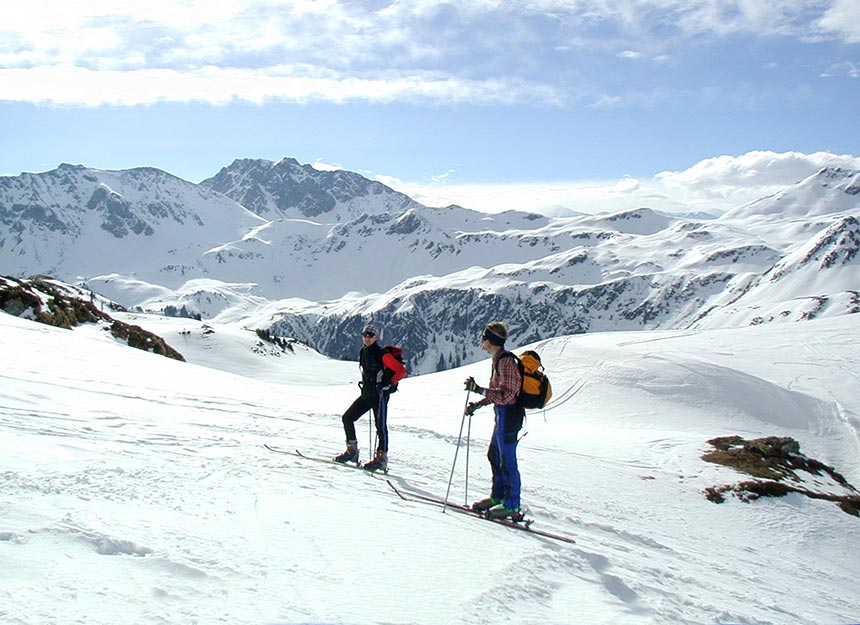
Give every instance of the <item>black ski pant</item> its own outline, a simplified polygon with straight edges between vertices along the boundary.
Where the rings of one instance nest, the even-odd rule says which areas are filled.
[[[355,422],[369,411],[373,412],[377,436],[377,451],[388,452],[388,438],[387,415],[388,393],[384,392],[375,397],[359,396],[346,411],[342,416],[342,420],[347,441],[357,441]]]

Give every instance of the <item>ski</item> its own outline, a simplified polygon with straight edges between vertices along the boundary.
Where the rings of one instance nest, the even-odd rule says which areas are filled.
[[[355,463],[341,463],[336,461],[332,458],[325,458],[307,455],[298,450],[290,450],[271,446],[268,444],[264,444],[264,447],[273,452],[290,455],[304,459],[322,463],[332,464],[345,467],[347,468],[356,469],[362,468],[363,465]]]
[[[351,469],[365,469],[365,473],[373,475],[379,472],[373,471],[366,470],[362,464],[351,463],[344,463],[338,462],[331,458],[325,458],[307,455],[298,450],[290,450],[271,446],[264,443],[264,447],[269,450],[276,453],[291,455],[303,459],[323,463],[330,464]],[[383,472],[387,475],[387,471]]]
[[[410,491],[406,493],[396,487],[390,480],[386,480],[395,493],[404,501],[412,501],[440,506],[444,509],[448,508],[460,513],[483,519],[495,523],[543,537],[568,543],[575,543],[574,539],[568,536],[531,527],[534,520],[530,519],[519,522],[515,522],[509,519],[488,519],[480,512],[474,510],[467,506],[445,501],[444,499]]]

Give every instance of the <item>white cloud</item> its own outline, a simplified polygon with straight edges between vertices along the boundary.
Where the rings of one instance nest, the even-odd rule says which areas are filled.
[[[846,75],[851,78],[854,79],[860,78],[860,62],[842,62],[833,65],[822,73],[822,77],[827,78],[841,77]]]
[[[838,34],[847,43],[860,43],[860,4],[855,0],[835,0],[817,24],[824,30]]]
[[[449,177],[455,173],[455,170],[452,169],[440,174],[432,176],[433,183],[438,184],[445,183]]]
[[[492,213],[515,210],[548,214],[558,214],[560,209],[588,213],[612,212],[647,206],[658,207],[653,204],[653,192],[642,189],[634,179],[626,177],[616,181],[564,181],[498,184],[429,184],[405,182],[395,179],[376,178],[428,206],[443,206],[454,204],[477,210]],[[682,209],[677,203],[670,202],[668,198],[660,198],[660,208],[669,210]]]
[[[317,159],[312,165],[313,168],[319,171],[338,171],[343,169],[342,165],[332,163],[328,163],[321,159]]]
[[[152,69],[129,71],[98,71],[71,65],[56,65],[29,69],[0,69],[0,99],[10,101],[27,101],[67,105],[96,106],[105,103],[120,105],[150,104],[161,101],[205,101],[218,104],[239,100],[261,103],[271,100],[299,102],[322,100],[339,103],[352,101],[389,102],[396,100],[443,103],[473,102],[505,104],[519,101],[560,102],[562,96],[548,87],[500,80],[472,81],[437,75],[414,75],[391,78],[384,76],[358,78],[326,71],[316,75],[305,68],[277,66],[266,70],[230,69],[208,66],[188,73],[170,69]]]
[[[640,188],[640,181],[635,178],[629,176],[625,176],[619,181],[615,184],[614,188],[617,192],[624,193],[635,191]]]
[[[667,171],[656,174],[655,180],[668,189],[682,189],[693,190],[699,194],[723,198],[752,189],[757,193],[762,190],[777,189],[793,184],[827,166],[843,167],[851,169],[860,169],[860,158],[848,155],[836,155],[824,152],[809,154],[793,152],[752,151],[739,156],[722,156],[706,159],[683,171],[677,172]]]
[[[671,47],[681,40],[696,40],[703,36],[728,37],[739,34],[761,36],[777,35],[800,38],[831,35],[849,42],[860,32],[860,8],[855,0],[825,0],[813,3],[803,0],[771,0],[764,2],[745,0],[629,0],[622,2],[607,2],[603,0],[533,0],[527,4],[533,10],[555,16],[566,24],[575,24],[581,37],[578,41],[582,45],[589,45],[590,26],[612,25],[624,38],[655,44],[662,39]],[[605,37],[606,29],[598,31]]]
[[[523,4],[493,0],[465,0],[455,4],[442,0],[367,2],[328,0],[222,0],[218,2],[161,0],[39,0],[6,7],[0,27],[0,98],[83,104],[97,103],[103,90],[105,103],[134,103],[168,99],[210,99],[215,103],[235,98],[259,101],[269,98],[391,101],[428,98],[433,102],[539,102],[552,105],[573,102],[619,102],[619,95],[602,93],[599,76],[589,75],[589,65],[579,66],[577,81],[557,69],[570,63],[573,50],[631,59],[683,58],[684,45],[709,37],[785,35],[799,39],[825,37],[860,42],[860,9],[856,0],[833,0],[811,7],[801,0],[742,1],[628,0],[619,4],[597,0],[531,0]],[[70,67],[103,73],[102,77],[74,74],[93,89],[69,90]],[[43,89],[21,88],[28,80],[11,71],[30,70],[43,84]],[[134,84],[143,79],[152,94],[146,98]],[[114,72],[127,72],[131,80],[123,80]],[[287,58],[291,69],[282,71]]]
[[[814,153],[754,151],[738,156],[722,156],[706,159],[683,171],[664,171],[647,180],[625,176],[618,180],[594,181],[557,181],[544,183],[467,185],[408,183],[390,177],[386,183],[426,205],[439,206],[453,204],[493,213],[509,210],[519,210],[553,214],[561,207],[584,213],[615,212],[643,207],[681,213],[702,211],[717,214],[774,193],[807,178],[826,166],[860,170],[860,157],[819,152]]]
[[[394,189],[400,190],[402,193],[404,188],[421,188],[416,186],[406,184],[400,179],[396,177],[383,174],[374,174],[367,171],[367,175],[373,179]],[[436,204],[427,204],[431,206]],[[417,198],[412,198],[418,201]]]

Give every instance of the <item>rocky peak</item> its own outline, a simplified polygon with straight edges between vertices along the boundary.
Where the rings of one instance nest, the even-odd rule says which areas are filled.
[[[408,197],[378,182],[370,180],[359,174],[343,170],[331,171],[320,171],[307,164],[301,164],[292,157],[275,161],[243,159],[234,161],[229,167],[222,168],[214,177],[202,181],[201,185],[226,195],[255,213],[268,219],[285,218],[308,218],[333,223],[355,219],[365,213],[369,214],[399,211],[420,205]]]

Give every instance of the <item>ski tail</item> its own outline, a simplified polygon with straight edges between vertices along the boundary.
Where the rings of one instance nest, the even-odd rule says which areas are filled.
[[[533,519],[529,519],[519,522],[515,522],[509,519],[487,519],[480,512],[473,510],[467,506],[447,501],[441,498],[410,491],[405,493],[390,481],[386,480],[394,492],[404,501],[410,501],[432,505],[442,506],[443,510],[451,509],[457,512],[487,520],[487,521],[550,539],[572,544],[576,542],[572,537],[532,527]]]

